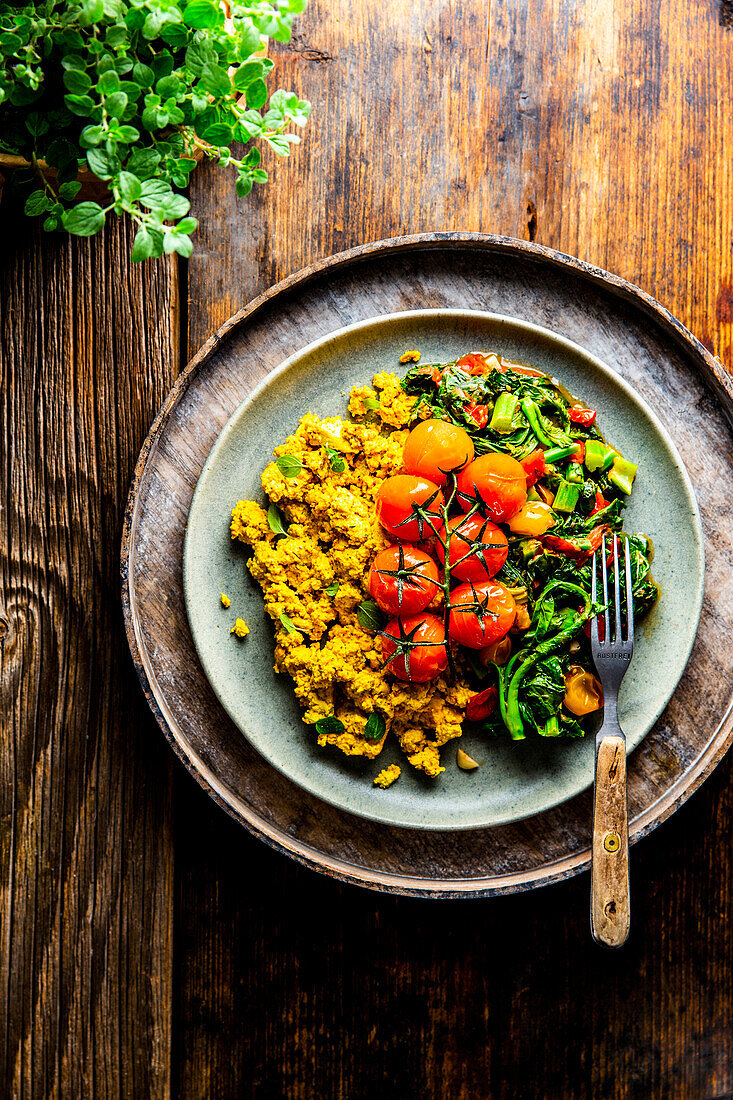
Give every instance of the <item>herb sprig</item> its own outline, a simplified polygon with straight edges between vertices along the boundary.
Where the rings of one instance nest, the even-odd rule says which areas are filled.
[[[0,18],[0,148],[29,160],[33,170],[18,174],[18,185],[26,191],[25,214],[42,217],[44,230],[64,229],[78,236],[97,234],[110,214],[127,214],[137,226],[132,252],[135,262],[173,252],[190,256],[196,219],[188,215],[189,201],[182,193],[197,162],[195,154],[236,170],[236,192],[241,198],[269,178],[261,163],[260,145],[268,146],[277,156],[286,156],[299,138],[289,127],[305,125],[311,104],[280,88],[268,97],[267,79],[274,62],[259,54],[269,38],[288,41],[294,16],[303,11],[308,0],[231,0],[226,9],[214,0],[48,0],[16,6],[2,5]],[[108,202],[76,201],[81,187],[76,174],[86,167],[109,188]],[[243,153],[235,155],[233,143],[244,145]]]

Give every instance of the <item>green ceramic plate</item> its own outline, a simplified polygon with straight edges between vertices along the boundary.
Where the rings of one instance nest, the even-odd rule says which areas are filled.
[[[568,340],[529,323],[487,313],[455,310],[421,310],[383,316],[346,327],[294,354],[249,395],[222,431],[199,478],[189,514],[184,551],[184,581],[188,615],[197,650],[212,688],[244,735],[271,764],[308,791],[345,810],[386,823],[420,828],[457,829],[504,823],[541,812],[576,795],[593,781],[594,739],[567,742],[532,739],[516,743],[464,735],[459,744],[484,765],[470,774],[455,767],[456,741],[443,749],[444,774],[432,781],[412,771],[395,745],[385,749],[377,761],[367,762],[316,747],[313,729],[302,724],[289,678],[273,673],[273,633],[258,589],[245,567],[245,551],[229,539],[229,514],[238,499],[263,499],[259,477],[274,447],[295,429],[302,414],[345,415],[349,388],[368,382],[378,369],[398,370],[398,357],[406,348],[420,348],[424,361],[449,361],[470,350],[487,349],[535,366],[558,378],[571,392],[599,410],[600,429],[629,458],[641,465],[624,526],[650,534],[656,548],[653,572],[661,587],[661,599],[637,631],[634,657],[621,692],[620,711],[630,750],[639,744],[667,704],[687,663],[698,625],[703,595],[704,555],[700,521],[692,487],[675,446],[655,415],[626,383],[607,366]],[[385,792],[371,784],[379,770],[394,760],[404,765],[400,780]],[[245,618],[252,632],[242,644],[228,635],[235,612]],[[220,608],[220,591],[231,595],[231,611]]]

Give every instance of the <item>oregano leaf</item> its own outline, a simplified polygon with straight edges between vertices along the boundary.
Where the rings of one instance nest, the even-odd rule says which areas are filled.
[[[303,470],[303,463],[299,457],[292,455],[281,455],[276,460],[276,465],[281,474],[287,479],[292,479],[297,477]]]
[[[105,214],[102,208],[96,202],[83,202],[63,213],[63,224],[67,231],[77,236],[92,236],[102,228],[105,222]]]
[[[272,532],[277,535],[287,535],[287,532],[282,515],[275,504],[270,503],[267,514],[268,524]]]
[[[375,601],[371,600],[364,600],[357,608],[357,618],[359,623],[364,629],[376,632],[382,628],[384,621],[382,613]]]
[[[296,628],[293,623],[289,616],[285,613],[281,613],[279,616],[279,620],[285,630],[289,634],[296,633]]]
[[[366,723],[364,731],[364,738],[368,741],[376,742],[382,739],[386,732],[386,721],[382,714],[373,711]]]
[[[339,719],[333,715],[316,720],[315,727],[318,734],[325,735],[337,735],[345,731],[344,723]]]

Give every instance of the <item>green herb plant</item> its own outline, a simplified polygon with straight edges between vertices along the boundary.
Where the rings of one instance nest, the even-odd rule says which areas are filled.
[[[137,228],[131,256],[136,261],[175,252],[188,257],[197,220],[189,215],[189,201],[182,193],[196,164],[195,153],[236,171],[236,192],[241,198],[269,178],[261,163],[260,147],[267,146],[278,156],[286,156],[299,138],[289,127],[305,125],[311,104],[280,88],[270,95],[266,81],[274,62],[260,54],[268,39],[288,41],[294,16],[304,9],[308,0],[231,0],[226,9],[215,0],[47,0],[23,5],[0,5],[0,149],[28,160],[33,168],[17,179],[26,192],[25,214],[42,217],[44,230],[64,229],[79,236],[94,236],[112,213],[131,217]],[[81,186],[77,176],[80,168],[88,168],[110,190],[107,204],[77,200]],[[235,156],[234,143],[245,147]]]

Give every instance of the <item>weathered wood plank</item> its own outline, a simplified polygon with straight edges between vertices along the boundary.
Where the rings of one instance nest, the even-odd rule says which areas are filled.
[[[170,1026],[172,855],[170,841],[170,760],[137,687],[121,624],[118,564],[121,515],[135,458],[155,412],[178,369],[176,266],[168,261],[131,269],[128,262],[130,231],[116,226],[91,243],[38,237],[16,211],[2,209],[3,256],[0,265],[0,444],[4,473],[0,487],[0,820],[2,824],[2,1009],[2,1095],[15,1100],[138,1097],[164,1098],[168,1095]]]
[[[235,1096],[269,1097],[444,1096],[467,1100],[540,1096],[558,1100],[610,1100],[727,1097],[732,1089],[730,1012],[733,995],[733,922],[729,840],[733,806],[730,756],[692,800],[632,853],[633,928],[628,945],[613,954],[598,948],[589,937],[587,876],[528,895],[487,901],[434,903],[381,897],[323,880],[283,860],[241,832],[186,778],[178,786],[178,852],[184,854],[178,932],[174,1094],[188,1100]]]
[[[733,88],[733,33],[721,23],[719,0],[668,0],[660,6],[641,0],[572,4],[557,0],[487,6],[476,1],[408,6],[358,0],[341,7],[337,20],[324,0],[311,0],[291,46],[273,49],[278,83],[312,99],[314,111],[302,144],[286,162],[268,157],[274,184],[237,201],[232,177],[209,166],[195,173],[191,196],[202,220],[196,252],[190,262],[189,355],[233,312],[266,286],[318,258],[362,242],[403,233],[447,229],[482,230],[533,239],[614,271],[655,295],[724,361],[733,359],[733,121],[723,90]]]
[[[611,959],[591,943],[587,926],[586,878],[526,897],[446,905],[378,898],[316,879],[243,836],[186,778],[178,786],[177,846],[181,876],[176,1015],[176,1092],[186,1098],[220,1095],[407,1095],[588,1097],[721,1097],[733,1091],[731,1064],[731,762],[727,759],[688,806],[631,853],[634,926],[629,944]],[[340,9],[312,0],[292,45],[275,53],[278,84],[295,87],[315,104],[303,146],[274,169],[274,187],[238,205],[232,182],[209,168],[195,173],[194,210],[202,218],[198,252],[189,263],[189,353],[257,291],[319,257],[366,240],[430,229],[478,229],[538,240],[615,271],[656,295],[727,363],[733,357],[733,117],[726,106],[733,83],[733,37],[718,0],[569,4],[556,0],[506,5],[450,2],[414,6],[354,0]]]

